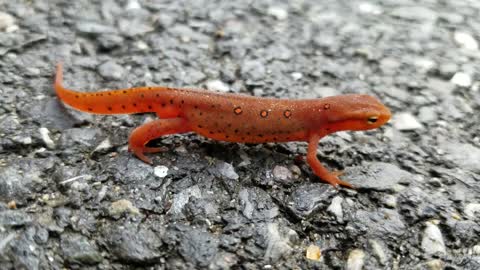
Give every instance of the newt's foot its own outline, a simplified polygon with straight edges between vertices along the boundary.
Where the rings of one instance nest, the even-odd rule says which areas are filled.
[[[345,181],[339,179],[338,176],[344,173],[340,171],[334,171],[336,172],[329,173],[326,177],[322,177],[322,179],[330,184],[335,188],[339,188],[337,187],[340,186],[346,187],[352,189],[354,189],[353,185]]]
[[[165,150],[161,147],[133,147],[129,146],[128,150],[130,151],[128,152],[133,152],[135,156],[141,160],[146,163],[151,164],[153,163],[150,158],[147,157],[143,154],[146,153],[152,153],[161,152]]]

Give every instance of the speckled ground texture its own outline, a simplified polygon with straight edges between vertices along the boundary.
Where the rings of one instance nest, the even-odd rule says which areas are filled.
[[[362,269],[480,269],[480,52],[478,42],[480,38],[480,1],[367,1],[206,1],[112,1],[0,0],[0,269]],[[152,143],[164,146],[167,151],[152,155],[154,165],[144,164],[127,152],[127,136],[133,128],[153,118],[154,114],[102,116],[76,112],[60,104],[51,87],[56,62],[64,62],[66,86],[85,91],[147,85],[192,86],[259,96],[286,98],[311,98],[346,93],[368,93],[379,97],[395,114],[388,125],[375,131],[336,134],[322,140],[318,156],[331,170],[344,170],[343,179],[357,186],[356,190],[335,189],[319,181],[298,155],[305,155],[305,143],[248,145],[214,142],[192,134],[168,136]],[[312,252],[307,256],[307,250],[321,249],[321,257]]]

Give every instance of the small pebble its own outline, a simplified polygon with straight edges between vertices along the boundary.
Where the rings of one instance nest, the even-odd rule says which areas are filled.
[[[454,33],[454,39],[457,44],[461,47],[470,50],[478,50],[479,46],[478,43],[472,35],[468,33],[458,31]]]
[[[222,162],[217,165],[217,168],[220,174],[226,178],[235,180],[239,178],[239,176],[235,171],[232,165],[228,163],[224,162]]]
[[[293,72],[292,74],[291,72],[291,77],[296,81],[297,81],[303,78],[303,74],[299,72]]]
[[[126,8],[126,10],[142,9],[141,8],[141,6],[139,2],[137,1],[139,0],[129,0],[125,8]]]
[[[473,254],[478,256],[479,254],[480,256],[480,245],[477,245],[473,246],[472,250]]]
[[[388,207],[391,208],[395,208],[397,205],[397,199],[394,195],[388,194],[383,197],[383,204]]]
[[[108,150],[112,148],[114,146],[111,143],[109,138],[107,138],[101,142],[94,150],[94,152],[100,152]]]
[[[363,2],[358,5],[358,10],[363,13],[369,14],[378,15],[382,13],[382,9],[378,6],[371,3],[365,2]]]
[[[16,201],[12,200],[13,201],[9,201],[7,205],[8,208],[11,209],[17,209]]]
[[[432,255],[437,253],[446,254],[446,248],[444,242],[442,233],[437,225],[439,221],[426,221],[426,227],[423,233],[422,239],[421,246],[425,253]]]
[[[357,249],[355,249],[350,252],[347,260],[347,264],[345,269],[350,270],[362,270],[364,263],[365,254],[363,250]]]
[[[450,81],[452,83],[459,86],[463,87],[467,87],[471,86],[472,82],[472,79],[470,75],[466,73],[462,72],[458,72],[454,74]]]
[[[277,166],[274,167],[273,172],[272,172],[275,179],[278,180],[282,181],[286,181],[292,178],[292,172],[287,168],[286,167],[277,165]]]
[[[43,127],[42,126],[39,130],[41,137],[45,145],[50,149],[54,149],[55,148],[55,144],[53,140],[50,137],[50,132],[47,128]]]
[[[107,61],[102,64],[98,67],[98,71],[100,75],[104,78],[108,80],[119,80],[123,78],[125,73],[125,72],[124,68],[120,65],[112,61]]]
[[[267,13],[273,17],[278,20],[284,20],[288,18],[288,11],[281,7],[270,7]]]
[[[464,212],[466,216],[472,219],[476,219],[475,218],[480,211],[480,203],[470,203],[465,206]]]
[[[343,211],[342,206],[343,198],[339,196],[337,196],[332,199],[331,203],[327,209],[328,212],[332,214],[336,217],[337,221],[342,222],[343,220]]]
[[[154,169],[154,174],[158,177],[162,178],[166,176],[167,176],[168,172],[168,167],[161,165],[160,166],[156,166]]]
[[[395,114],[392,120],[393,124],[394,127],[398,130],[413,130],[420,129],[423,127],[421,123],[410,113],[406,112],[402,112],[404,113],[399,113]]]
[[[445,263],[442,261],[438,259],[435,259],[428,261],[426,264],[430,270],[441,270],[445,269]]]
[[[319,261],[321,258],[321,251],[320,247],[317,246],[312,244],[313,245],[308,246],[307,250],[306,251],[306,258],[310,260],[317,261]]]
[[[388,259],[385,251],[387,250],[381,243],[376,240],[370,238],[369,243],[372,249],[373,253],[380,263],[382,265],[386,265]]]
[[[19,26],[15,25],[15,18],[11,15],[7,13],[1,12],[0,13],[0,31],[5,32],[12,32],[18,29],[18,27]]]
[[[133,205],[131,201],[124,199],[123,199],[116,201],[111,203],[111,204],[109,208],[109,214],[112,216],[117,216],[126,213],[137,215],[140,214],[140,213],[139,209],[134,206]]]
[[[227,92],[228,92],[230,88],[229,87],[227,84],[219,80],[211,80],[213,81],[208,81],[206,84],[207,89],[212,91]]]

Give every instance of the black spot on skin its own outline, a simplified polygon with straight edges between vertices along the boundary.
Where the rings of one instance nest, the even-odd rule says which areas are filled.
[[[251,133],[249,132],[245,133],[248,135],[251,135]]]
[[[273,141],[277,141],[277,138],[275,137],[273,137]]]
[[[158,98],[160,96],[157,92],[156,97]]]
[[[199,112],[199,115],[202,116],[203,114],[203,112]]]
[[[161,106],[163,107],[166,107],[166,104],[164,103],[163,102]]]
[[[135,107],[138,105],[135,103],[131,104]]]
[[[93,109],[92,108],[88,108],[88,111],[93,111]]]
[[[235,129],[234,132],[237,133],[240,131],[237,129]]]
[[[128,92],[125,90],[122,91],[124,95],[125,94]]]
[[[258,134],[257,136],[261,138],[263,138],[263,134]]]
[[[112,107],[110,107],[106,108],[110,111],[112,111]]]
[[[198,125],[198,128],[203,128],[203,126],[202,125]]]
[[[107,94],[110,96],[113,94],[110,92]]]
[[[75,95],[75,99],[76,97],[78,100],[79,96],[80,95]]]
[[[174,101],[173,103],[173,99],[170,99],[170,104],[173,105]]]
[[[151,87],[146,88],[149,90],[150,90],[153,88]]]
[[[126,109],[126,106],[125,105],[121,105],[122,109]]]
[[[181,104],[184,104],[184,100],[181,100]]]
[[[213,104],[212,103],[211,108],[215,108],[215,105]]]
[[[150,105],[148,105],[148,109],[151,110],[152,108],[152,106]]]
[[[227,127],[231,127],[232,125],[233,124],[229,123],[228,122]]]
[[[210,131],[209,134],[214,134],[214,132],[212,131]]]
[[[193,107],[196,109],[198,109],[198,106],[196,105]]]
[[[245,137],[241,137],[241,140],[244,141],[245,141],[246,138]]]
[[[99,94],[99,95],[103,97],[103,94]]]

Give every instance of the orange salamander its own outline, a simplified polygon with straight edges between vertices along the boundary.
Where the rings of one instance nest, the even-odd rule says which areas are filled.
[[[339,173],[328,171],[317,158],[318,143],[321,138],[337,131],[374,129],[386,123],[391,117],[390,110],[377,99],[371,96],[355,94],[342,95],[316,99],[304,99],[298,100],[265,98],[242,95],[181,88],[158,87],[139,87],[90,93],[76,91],[67,89],[62,86],[63,77],[61,64],[57,64],[54,87],[58,96],[63,102],[80,111],[98,114],[125,114],[153,112],[160,118],[142,125],[133,130],[129,138],[129,150],[144,162],[151,164],[151,160],[143,154],[159,152],[161,148],[145,146],[148,142],[161,136],[178,133],[194,132],[207,138],[229,142],[254,143],[301,141],[308,142],[307,162],[317,176],[335,187],[339,185],[352,188],[350,183],[338,179]]]

